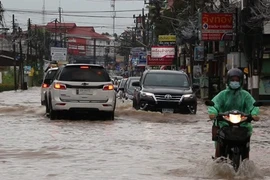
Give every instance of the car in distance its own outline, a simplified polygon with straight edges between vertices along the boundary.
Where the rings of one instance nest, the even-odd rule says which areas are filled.
[[[133,82],[133,86],[137,86],[134,92],[133,107],[138,110],[139,109],[153,111],[157,111],[175,113],[189,113],[196,114],[197,110],[197,99],[193,92],[191,84],[189,78],[186,73],[182,71],[166,70],[147,70],[142,74],[140,81]]]
[[[103,115],[106,115],[106,119],[114,120],[114,116],[116,101],[116,92],[114,91],[114,87],[108,73],[103,66],[94,64],[67,64],[59,70],[52,85],[51,85],[48,94],[48,100],[49,116],[51,120],[58,119],[58,115],[62,113],[67,111],[82,112],[88,112],[92,113],[97,112],[103,112]]]
[[[134,77],[129,77],[123,88],[120,88],[123,90],[124,94],[124,98],[127,99],[132,100],[133,98],[134,91],[136,87],[135,87],[131,84],[136,81],[139,81],[140,77],[136,77],[138,76]]]
[[[41,105],[47,105],[45,104],[46,102],[45,98],[46,94],[46,93],[49,87],[53,81],[54,77],[55,76],[58,69],[58,67],[54,67],[56,68],[51,68],[47,70],[42,81],[41,86]]]

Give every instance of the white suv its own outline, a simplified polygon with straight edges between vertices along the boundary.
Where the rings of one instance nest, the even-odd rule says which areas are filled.
[[[105,113],[108,119],[114,120],[114,114],[116,102],[116,92],[114,91],[114,87],[110,78],[108,74],[104,68],[100,65],[86,64],[68,64],[61,68],[56,75],[53,84],[49,87],[48,96],[48,105],[49,116],[51,120],[58,119],[60,113],[67,111],[101,112]]]

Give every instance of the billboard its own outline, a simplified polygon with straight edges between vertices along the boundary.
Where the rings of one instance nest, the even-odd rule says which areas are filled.
[[[68,53],[74,55],[82,55],[82,56],[86,55],[86,45],[87,47],[86,39],[82,38],[68,38]]]
[[[234,22],[232,13],[202,13],[202,29],[201,34],[202,32],[201,40],[206,41],[217,41],[232,40],[233,38],[233,22]]]
[[[54,61],[66,61],[67,59],[67,48],[53,47],[51,47],[51,60]]]
[[[156,58],[169,59],[173,59],[175,56],[175,47],[173,46],[152,46],[151,51],[151,58]]]
[[[159,35],[158,39],[159,41],[159,45],[175,45],[176,43],[176,35]]]

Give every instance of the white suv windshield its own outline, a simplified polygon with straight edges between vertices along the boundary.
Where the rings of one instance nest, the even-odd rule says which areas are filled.
[[[155,73],[150,73],[146,75],[144,82],[144,86],[156,86],[173,87],[189,87],[189,82],[186,75],[182,74],[177,74]]]
[[[59,79],[61,81],[74,81],[85,82],[83,81],[90,82],[109,82],[111,81],[109,76],[105,69],[101,67],[89,66],[66,66],[61,73]]]

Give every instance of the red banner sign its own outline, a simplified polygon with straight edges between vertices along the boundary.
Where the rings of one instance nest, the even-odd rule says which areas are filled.
[[[170,66],[173,65],[173,60],[175,59],[171,58],[151,58],[151,57],[149,54],[147,57],[147,65],[152,66],[159,66],[166,65]]]
[[[233,14],[231,13],[202,13],[202,40],[205,41],[213,41],[228,40],[232,40],[233,36]]]
[[[86,55],[86,39],[80,38],[69,38],[68,41],[68,53],[74,55]]]

